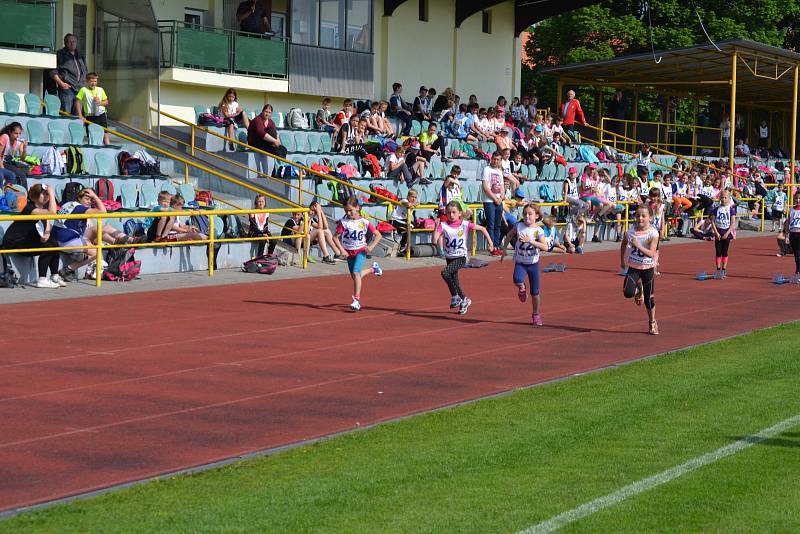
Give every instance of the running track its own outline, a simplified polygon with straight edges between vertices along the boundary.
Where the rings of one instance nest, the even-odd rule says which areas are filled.
[[[544,258],[543,263],[566,261],[569,272],[543,274],[543,329],[530,326],[530,306],[520,304],[510,280],[510,262],[462,272],[462,284],[475,303],[464,318],[448,311],[449,296],[436,268],[388,271],[382,279],[366,279],[363,311],[349,312],[350,282],[342,276],[163,291],[2,306],[0,316],[6,333],[0,358],[0,511],[6,511],[335,433],[731,335],[800,318],[800,287],[768,283],[774,272],[792,273],[793,260],[774,257],[774,237],[739,240],[732,247],[731,275],[726,281],[694,281],[695,272],[713,267],[713,245],[699,242],[664,247],[655,291],[661,337],[648,336],[645,310],[622,298],[617,252],[599,252],[577,257]]]

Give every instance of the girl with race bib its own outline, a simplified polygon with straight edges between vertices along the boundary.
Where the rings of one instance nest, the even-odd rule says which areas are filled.
[[[649,322],[649,333],[656,336],[659,332],[655,316],[654,288],[656,256],[659,239],[659,233],[651,224],[651,213],[647,206],[641,205],[636,208],[634,215],[634,224],[630,226],[622,241],[620,251],[621,257],[620,261],[622,269],[627,269],[623,285],[623,291],[625,298],[633,298],[637,305],[644,303],[647,310]]]
[[[447,220],[438,225],[434,232],[432,243],[438,243],[441,237],[444,246],[446,266],[440,274],[447,284],[451,295],[450,309],[459,308],[458,313],[462,315],[466,314],[471,302],[460,286],[458,278],[458,271],[466,265],[468,253],[467,243],[470,231],[478,231],[484,234],[488,244],[488,249],[491,253],[494,249],[494,245],[486,228],[463,218],[462,205],[456,201],[451,201],[446,206]]]
[[[725,278],[727,274],[728,259],[730,243],[734,236],[733,232],[736,224],[736,207],[732,200],[730,191],[726,190],[722,192],[719,206],[713,209],[709,219],[711,223],[712,232],[715,238],[716,268],[721,277]]]
[[[540,251],[548,251],[548,244],[543,229],[536,224],[539,215],[538,207],[529,204],[523,208],[523,220],[510,229],[505,238],[501,247],[504,258],[507,245],[516,235],[517,239],[515,243],[513,281],[518,288],[518,298],[523,303],[527,301],[527,294],[525,282],[527,276],[529,283],[528,289],[532,297],[532,324],[541,327],[543,323],[540,314],[541,301],[539,291],[539,261]]]
[[[791,246],[794,255],[795,263],[795,274],[800,276],[800,195],[795,194],[793,208],[789,211],[789,215],[784,225],[785,243]]]
[[[380,242],[381,235],[369,221],[361,216],[357,197],[351,196],[344,203],[345,215],[337,224],[336,233],[337,240],[346,252],[348,266],[354,285],[353,300],[350,307],[354,312],[361,309],[360,300],[361,296],[362,278],[371,273],[377,276],[382,276],[383,272],[378,262],[373,262],[371,268],[362,268],[367,256]],[[372,234],[372,240],[367,244],[366,237],[368,232]]]

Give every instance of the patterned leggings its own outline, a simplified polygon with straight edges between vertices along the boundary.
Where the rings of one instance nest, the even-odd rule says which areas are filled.
[[[460,286],[458,278],[458,271],[466,265],[466,257],[461,257],[457,258],[446,258],[447,266],[442,270],[441,275],[447,284],[452,297],[458,296],[464,299],[464,293]]]
[[[641,270],[637,269],[629,268],[624,279],[623,287],[623,291],[625,298],[630,298],[634,297],[638,289],[640,280],[642,284],[643,298],[646,309],[651,309],[655,307],[654,290],[655,268]]]

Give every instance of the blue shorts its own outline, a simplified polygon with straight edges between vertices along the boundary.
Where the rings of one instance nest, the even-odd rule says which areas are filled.
[[[591,205],[596,207],[601,205],[603,203],[602,202],[598,197],[594,196],[584,196],[586,197],[581,197],[581,200]]]
[[[523,284],[525,281],[526,275],[529,281],[529,290],[531,295],[535,296],[539,295],[540,288],[539,287],[539,262],[532,264],[526,264],[516,263],[514,268],[513,277],[514,284]]]
[[[361,271],[367,256],[365,251],[362,250],[354,256],[348,256],[347,261],[349,270],[351,274]]]

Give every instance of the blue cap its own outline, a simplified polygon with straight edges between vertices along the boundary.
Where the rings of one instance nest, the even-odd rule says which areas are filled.
[[[523,190],[520,188],[519,188],[514,192],[514,196],[525,199],[525,194]]]

